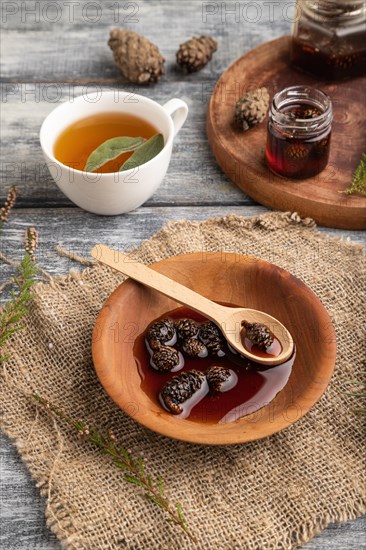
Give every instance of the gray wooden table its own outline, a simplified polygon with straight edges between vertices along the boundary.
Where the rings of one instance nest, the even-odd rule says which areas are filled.
[[[69,260],[58,256],[54,249],[59,242],[69,251],[87,255],[93,243],[97,241],[127,249],[153,234],[167,221],[185,218],[196,220],[233,213],[250,216],[267,211],[236,188],[222,173],[215,163],[206,139],[205,122],[208,101],[216,80],[230,63],[245,52],[268,40],[291,32],[292,2],[204,2],[192,0],[119,2],[85,1],[55,2],[43,1],[3,2],[1,6],[3,27],[1,58],[2,72],[1,95],[2,140],[0,197],[4,198],[9,186],[16,183],[19,194],[17,206],[7,227],[1,246],[3,252],[14,258],[19,257],[25,227],[35,225],[40,233],[39,264],[51,273],[63,274],[76,267]],[[84,93],[94,95],[103,90],[115,88],[135,91],[163,103],[172,97],[181,97],[188,103],[190,110],[189,118],[175,142],[174,152],[167,176],[155,195],[142,207],[126,215],[109,218],[92,215],[77,208],[57,189],[45,167],[38,140],[39,129],[43,119],[58,103]],[[6,549],[59,549],[60,544],[44,523],[44,503],[12,443],[4,435],[0,435],[0,547]],[[113,61],[107,43],[109,31],[113,26],[128,27],[148,37],[159,46],[166,59],[166,76],[157,85],[140,89],[124,83]],[[208,34],[219,39],[219,49],[211,63],[200,73],[184,76],[175,68],[175,53],[179,44],[191,36]],[[332,525],[306,546],[309,550],[332,549],[339,550],[366,549],[365,536],[366,520],[360,519],[340,525]],[[364,233],[321,229],[328,233],[364,243]],[[0,264],[0,281],[10,277],[11,269]],[[7,299],[4,292],[0,301]]]

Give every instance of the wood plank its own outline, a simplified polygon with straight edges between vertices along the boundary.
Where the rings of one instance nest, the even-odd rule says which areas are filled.
[[[2,252],[13,259],[21,258],[25,228],[34,225],[40,234],[37,256],[39,265],[45,269],[51,274],[65,274],[72,268],[78,269],[79,265],[66,258],[59,257],[54,248],[59,244],[69,251],[87,257],[91,249],[96,242],[100,242],[112,247],[117,247],[122,251],[135,247],[143,240],[147,239],[169,221],[187,219],[200,221],[209,218],[232,214],[248,217],[258,215],[266,211],[265,207],[257,206],[244,207],[238,206],[216,206],[209,207],[179,207],[173,208],[165,207],[142,207],[128,214],[112,217],[97,216],[83,211],[77,208],[73,209],[62,208],[50,209],[15,209],[4,231],[1,246]],[[351,240],[360,244],[365,243],[365,233],[356,231],[334,230],[319,228],[323,232],[333,236]],[[12,275],[13,269],[0,263],[0,281],[6,280]],[[6,299],[7,293],[3,292],[0,298],[0,303]]]
[[[194,83],[205,82],[208,77],[216,79],[228,64],[245,51],[276,36],[289,33],[291,29],[291,10],[285,9],[277,3],[271,9],[268,2],[261,0],[249,9],[242,3],[193,2],[189,0],[174,2],[167,0],[141,0],[137,2],[109,2],[80,0],[76,2],[60,2],[58,9],[55,2],[9,2],[3,7],[2,60],[2,76],[4,82],[20,82],[19,74],[23,82],[97,82],[115,84],[123,82],[120,72],[115,66],[111,52],[107,44],[110,29],[116,26],[127,27],[145,36],[158,45],[166,60],[166,71],[165,82],[180,82],[181,74],[175,67],[175,53],[181,43],[195,34],[210,34],[220,41],[220,48],[209,67],[199,73],[186,77]],[[162,32],[161,21],[169,21],[169,28]],[[26,31],[27,47],[24,47],[24,35]],[[276,25],[268,24],[275,19]]]

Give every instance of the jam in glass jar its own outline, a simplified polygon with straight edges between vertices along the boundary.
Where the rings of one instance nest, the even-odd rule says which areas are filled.
[[[360,76],[366,72],[366,0],[297,0],[296,11],[293,33],[291,58],[293,65],[322,79],[335,80]]]
[[[296,179],[304,179],[312,177],[320,172],[326,167],[329,156],[331,133],[331,127],[333,116],[332,104],[330,98],[320,90],[305,86],[295,86],[286,88],[275,95],[270,106],[267,137],[266,158],[269,168],[278,175]]]

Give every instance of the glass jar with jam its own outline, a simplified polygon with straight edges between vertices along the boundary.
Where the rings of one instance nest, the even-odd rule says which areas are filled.
[[[343,79],[363,75],[366,71],[366,0],[297,0],[297,7],[293,33],[291,58],[293,65],[316,76],[330,80]]]
[[[304,179],[315,176],[325,168],[328,162],[329,155],[333,112],[331,100],[325,93],[320,90],[305,86],[295,86],[286,88],[275,95],[270,106],[267,137],[266,158],[269,168],[278,175],[296,179]]]

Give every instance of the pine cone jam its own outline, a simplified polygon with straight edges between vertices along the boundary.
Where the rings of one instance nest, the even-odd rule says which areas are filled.
[[[333,117],[331,100],[322,91],[304,86],[294,86],[283,90],[274,96],[270,110],[269,117],[267,137],[266,158],[269,168],[278,175],[296,179],[304,179],[315,176],[325,168],[328,162],[330,147],[331,127]]]
[[[141,380],[141,389],[155,405],[161,409],[161,414],[170,414],[194,422],[211,424],[232,422],[267,405],[286,384],[296,355],[286,362],[275,367],[265,367],[231,352],[219,328],[201,315],[183,306],[167,313],[152,323],[145,332],[139,335],[135,343],[134,350],[137,367]],[[246,339],[249,350],[258,355],[271,353],[276,340],[265,351]],[[172,335],[171,330],[172,324],[176,333],[180,329],[180,336],[172,346],[159,340]],[[268,343],[268,335],[264,330],[262,341]],[[217,355],[217,349],[223,349],[225,354]],[[180,338],[191,333],[195,336]]]
[[[243,319],[242,323],[241,338],[243,346],[249,351],[255,355],[264,356],[276,356],[281,352],[282,348],[281,344],[266,325],[259,323],[251,323]]]
[[[180,352],[174,348],[170,346],[165,346],[161,345],[158,349],[154,351],[151,357],[150,362],[151,366],[155,369],[161,372],[175,372],[183,367],[184,363],[184,360]]]
[[[199,330],[198,324],[192,319],[188,318],[184,318],[176,321],[174,324],[177,334],[178,339],[183,340],[191,338],[197,337]]]
[[[257,346],[260,349],[266,351],[272,344],[274,340],[274,337],[270,330],[266,325],[259,323],[251,323],[245,320],[242,322],[244,337],[250,340],[252,344]]]
[[[208,351],[205,345],[200,341],[196,338],[189,338],[183,342],[182,348],[184,353],[189,356],[192,357],[200,357],[202,358],[207,356],[208,355]]]
[[[174,377],[164,385],[160,394],[160,399],[167,410],[174,414],[180,414],[184,413],[183,416],[188,416],[190,409],[208,393],[208,386],[205,375],[201,372],[196,370],[190,370]]]
[[[210,390],[213,394],[221,392],[229,391],[231,389],[237,384],[238,378],[235,372],[229,368],[222,366],[214,365],[206,371],[206,377]]]
[[[147,334],[146,339],[152,349],[155,347],[160,347],[154,342],[156,341],[161,344],[172,345],[176,344],[176,331],[173,322],[169,319],[162,319],[151,324],[148,330]]]

